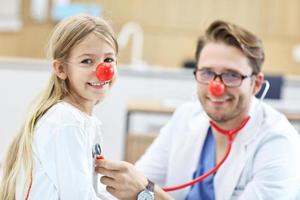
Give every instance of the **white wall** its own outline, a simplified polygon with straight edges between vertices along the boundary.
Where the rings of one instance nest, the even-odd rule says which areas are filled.
[[[12,0],[8,1],[4,0],[0,0],[0,32],[5,32],[18,31],[20,30],[22,26],[21,17],[21,0]]]
[[[0,69],[0,89],[1,93],[0,104],[0,136],[1,140],[0,145],[0,158],[3,158],[4,152],[6,151],[8,143],[11,139],[14,134],[18,131],[25,117],[28,106],[33,99],[46,83],[48,79],[49,75],[49,71],[40,71],[18,70]]]

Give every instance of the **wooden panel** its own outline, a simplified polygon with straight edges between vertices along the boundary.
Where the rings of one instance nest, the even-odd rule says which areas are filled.
[[[45,48],[47,40],[49,33],[51,30],[52,26],[50,25],[38,25],[31,24],[30,27],[22,29],[23,30],[19,33],[11,34],[6,34],[0,35],[0,41],[2,48],[0,48],[0,55],[3,56],[11,56],[28,57],[41,58],[45,58]]]
[[[123,25],[130,20],[139,23],[142,27],[144,31],[144,42],[143,57],[146,63],[170,67],[180,67],[185,59],[193,58],[197,38],[202,34],[205,29],[213,20],[217,19],[228,20],[240,25],[263,38],[265,44],[267,55],[266,64],[264,68],[267,72],[275,73],[294,74],[300,74],[300,63],[296,63],[292,57],[292,49],[295,44],[300,44],[300,0],[294,0],[285,1],[279,0],[213,0],[150,0],[73,0],[73,2],[92,3],[96,3],[102,6],[104,18],[111,20],[114,29],[118,32]],[[22,0],[22,15],[24,26],[20,32],[16,33],[0,33],[0,56],[11,56],[41,58],[45,57],[44,49],[49,34],[54,25],[50,20],[43,24],[34,23],[30,18],[29,13],[29,0]],[[130,63],[131,42],[128,47],[120,51],[119,63]]]
[[[0,56],[12,56],[25,57],[42,58],[46,57],[44,51],[48,35],[53,26],[53,24],[49,21],[43,24],[35,23],[30,20],[29,13],[29,0],[22,0],[22,17],[23,27],[20,32],[12,33],[0,33],[0,45],[1,43],[0,52]]]
[[[144,134],[128,134],[126,143],[126,147],[125,160],[132,163],[135,163],[146,150],[150,145],[153,141],[155,139],[156,135],[150,134],[152,135]]]
[[[249,30],[252,32],[257,34],[262,32],[263,23],[264,19],[263,1],[259,0],[251,0],[253,1],[243,0],[241,1],[237,0],[236,3],[236,7],[232,9],[232,13],[234,13],[234,18],[233,22],[240,25]]]
[[[300,67],[299,63],[295,62],[292,57],[292,53],[293,47],[296,42],[296,40],[291,40],[293,39],[288,40],[284,38],[277,37],[271,38],[267,37],[269,38],[263,38],[264,44],[266,51],[266,61],[262,69],[266,72],[280,74],[289,74],[292,72],[296,74],[300,74]]]
[[[180,32],[178,31],[176,35],[170,34],[167,32],[156,34],[154,33],[150,35],[146,35],[145,40],[145,46],[144,59],[148,61],[149,64],[156,64],[158,63],[164,66],[171,67],[175,67],[182,66],[183,61],[186,59],[194,59],[195,47],[198,35],[187,34],[184,32]]]
[[[298,36],[299,38],[300,32],[300,1],[298,0],[289,0],[289,3],[285,14],[286,16],[285,24],[285,28],[287,36],[297,37]]]
[[[168,1],[152,0],[151,1],[147,0],[136,0],[136,3],[134,7],[133,13],[133,17],[132,19],[136,22],[140,23],[144,27],[151,27],[164,28],[167,24],[167,20],[169,9],[168,5]],[[172,6],[176,6],[176,2]]]

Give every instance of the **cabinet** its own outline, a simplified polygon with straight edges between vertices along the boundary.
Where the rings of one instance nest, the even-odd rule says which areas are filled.
[[[167,121],[171,116],[175,110],[175,106],[164,106],[163,102],[155,101],[130,101],[127,108],[126,119],[126,131],[125,156],[125,160],[133,163],[137,161],[155,139],[159,132],[159,130]],[[300,132],[300,113],[290,113],[281,110],[281,112],[285,114],[290,122],[294,125],[296,129]],[[144,123],[149,125],[153,128],[148,128],[144,125],[142,129],[136,128],[133,127],[135,123]],[[139,114],[140,119],[136,118]]]
[[[145,151],[153,141],[158,134],[160,128],[165,124],[166,124],[175,109],[174,107],[169,107],[162,105],[162,102],[156,101],[129,101],[126,116],[126,135],[125,160],[133,163],[139,159],[139,158]],[[136,127],[136,122],[138,124]]]
[[[288,119],[296,129],[298,132],[299,134],[300,132],[300,113],[290,113],[283,111],[283,112],[287,117]]]

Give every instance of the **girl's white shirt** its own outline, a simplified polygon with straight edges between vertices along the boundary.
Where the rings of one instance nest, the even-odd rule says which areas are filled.
[[[59,102],[50,108],[38,122],[34,130],[33,143],[33,157],[32,186],[29,195],[29,200],[74,200],[115,199],[105,190],[105,186],[100,183],[100,177],[94,172],[94,162],[93,151],[96,144],[102,144],[101,122],[94,116],[90,116],[70,104],[63,102]],[[24,200],[28,190],[25,186],[25,173],[21,170],[18,175],[16,186],[16,200]]]

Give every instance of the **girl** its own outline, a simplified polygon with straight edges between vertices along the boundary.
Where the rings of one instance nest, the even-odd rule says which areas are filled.
[[[48,46],[48,55],[52,61],[53,73],[47,88],[41,96],[32,112],[27,118],[20,132],[13,141],[8,152],[3,171],[3,177],[0,189],[0,200],[29,199],[45,200],[70,199],[113,199],[105,191],[101,192],[101,185],[97,186],[98,180],[94,172],[93,151],[100,150],[101,136],[100,123],[92,113],[94,106],[104,98],[115,78],[116,74],[108,81],[98,80],[96,73],[97,64],[112,66],[112,71],[116,69],[116,55],[118,51],[118,45],[112,28],[101,18],[84,15],[78,15],[66,19],[57,25],[52,34]]]

